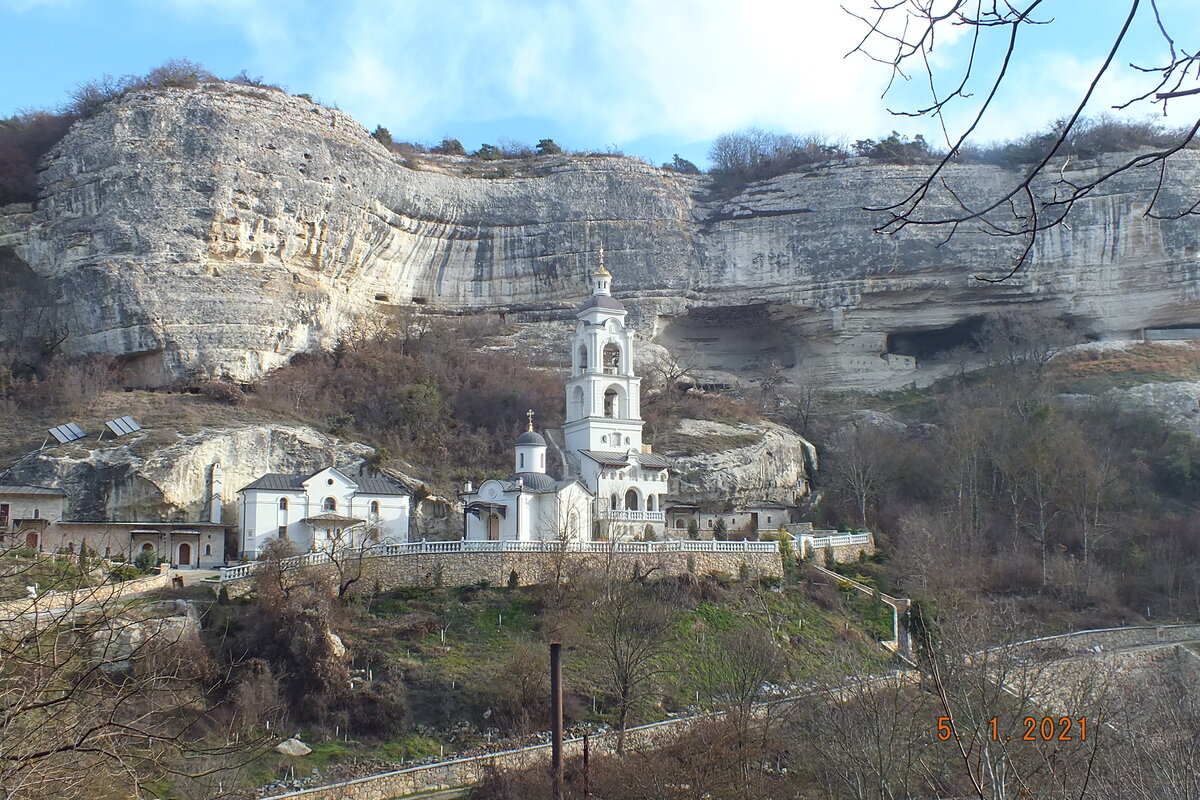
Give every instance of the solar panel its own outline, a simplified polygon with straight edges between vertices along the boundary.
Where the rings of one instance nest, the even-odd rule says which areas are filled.
[[[105,423],[108,429],[117,437],[142,430],[141,426],[130,416],[123,417],[108,421]]]
[[[49,432],[59,443],[68,443],[85,437],[87,434],[74,423],[70,422],[50,429]]]

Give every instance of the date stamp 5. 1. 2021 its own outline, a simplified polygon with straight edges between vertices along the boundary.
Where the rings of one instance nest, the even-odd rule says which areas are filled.
[[[998,716],[988,719],[985,734],[993,741],[1036,741],[1040,742],[1061,741],[1087,741],[1088,730],[1087,717],[1072,718],[1066,716],[1058,717],[1026,717],[1021,720],[1024,730],[1023,735],[1019,730],[1013,735],[1001,735]],[[938,717],[937,736],[941,741],[962,740],[962,736],[956,733],[950,717]]]

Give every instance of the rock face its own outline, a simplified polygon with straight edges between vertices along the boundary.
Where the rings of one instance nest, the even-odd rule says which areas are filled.
[[[268,472],[304,472],[332,464],[354,468],[373,451],[363,444],[342,442],[303,426],[253,425],[244,427],[216,428],[166,443],[156,442],[146,433],[111,442],[91,442],[32,452],[13,466],[10,476],[15,483],[61,487],[70,499],[67,516],[71,520],[173,521],[206,519],[212,466],[219,463],[223,469],[223,519],[236,525],[237,490]]]
[[[769,422],[730,424],[712,421],[685,419],[680,421],[670,446],[661,451],[670,460],[677,484],[672,486],[672,496],[690,502],[714,502],[724,506],[731,502],[735,507],[751,501],[767,500],[791,503],[806,495],[812,467],[816,466],[816,452],[814,446],[787,428]]]
[[[507,311],[511,322],[561,318],[584,298],[595,251],[603,242],[617,292],[644,334],[706,368],[745,374],[771,362],[815,372],[840,385],[883,386],[922,380],[932,356],[969,336],[980,315],[1018,303],[1043,308],[1096,335],[1125,334],[1143,327],[1200,323],[1200,226],[1195,217],[1176,222],[1148,219],[1140,212],[1154,174],[1126,173],[1080,203],[1070,229],[1058,229],[1041,239],[1030,272],[997,287],[973,279],[1005,268],[1007,257],[997,239],[968,232],[939,248],[939,233],[926,231],[886,238],[870,233],[878,219],[860,209],[903,196],[924,173],[921,167],[835,164],[751,185],[736,197],[717,200],[707,179],[666,172],[631,159],[554,157],[496,164],[429,155],[404,159],[387,151],[348,116],[300,98],[225,84],[134,93],[80,124],[46,157],[39,204],[0,210],[0,250],[15,255],[0,264],[44,278],[55,311],[70,332],[68,350],[124,355],[148,385],[221,374],[248,381],[315,345],[329,345],[353,325],[368,324],[381,312],[412,306],[435,311]],[[1189,151],[1167,173],[1163,196],[1174,202],[1192,197],[1200,174],[1200,153]],[[953,167],[971,196],[1011,184],[1015,174],[994,166]],[[1067,176],[1093,177],[1104,164],[1073,161]]]

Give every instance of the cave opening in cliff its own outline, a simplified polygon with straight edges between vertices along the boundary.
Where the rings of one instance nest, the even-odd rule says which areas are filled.
[[[795,346],[787,326],[778,319],[767,304],[754,305],[692,308],[685,315],[671,319],[658,338],[659,343],[668,348],[675,356],[694,368],[732,372],[752,372],[768,368],[773,364],[792,369],[796,363]]]
[[[921,361],[931,361],[944,357],[952,351],[980,352],[979,337],[985,318],[981,316],[972,316],[948,326],[938,328],[921,330],[893,331],[886,336],[886,354],[912,356]]]

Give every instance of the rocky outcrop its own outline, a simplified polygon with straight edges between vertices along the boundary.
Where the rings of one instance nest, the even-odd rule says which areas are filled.
[[[70,500],[66,515],[73,520],[173,521],[206,519],[212,466],[219,463],[223,470],[224,519],[236,522],[236,491],[265,473],[315,471],[331,464],[354,469],[374,451],[365,445],[337,440],[305,426],[263,425],[209,429],[162,444],[146,431],[117,441],[79,443],[30,453],[13,466],[7,479],[15,483],[52,486],[63,489]]]
[[[768,422],[730,424],[712,421],[683,419],[661,451],[671,462],[673,474],[672,496],[689,502],[714,503],[726,508],[731,502],[736,508],[747,502],[767,500],[792,504],[806,494],[812,469],[816,466],[816,452],[814,446],[787,428]]]
[[[37,207],[13,206],[0,213],[0,246],[48,283],[51,304],[69,332],[68,350],[125,355],[144,384],[218,375],[251,380],[303,350],[332,343],[349,328],[398,309],[506,311],[510,321],[559,319],[583,299],[594,252],[603,242],[618,294],[645,335],[683,354],[698,367],[747,375],[772,361],[840,385],[881,386],[925,380],[939,352],[967,339],[981,315],[1017,304],[1040,307],[1102,337],[1146,327],[1200,323],[1200,228],[1195,217],[1174,222],[1143,217],[1145,192],[1157,175],[1130,172],[1104,185],[1077,205],[1072,223],[1041,238],[1030,271],[998,287],[974,279],[1004,268],[1008,258],[997,238],[967,231],[941,247],[936,231],[881,238],[870,231],[879,220],[861,209],[902,196],[923,175],[923,168],[838,163],[754,184],[733,198],[716,198],[707,179],[663,171],[631,159],[547,157],[526,162],[486,163],[446,157],[400,157],[387,151],[345,114],[281,93],[215,83],[201,88],[135,92],[75,128],[46,158]],[[1187,150],[1167,173],[1162,196],[1170,201],[1193,197],[1200,170],[1200,153]],[[982,195],[1014,180],[1014,173],[991,166],[955,166],[953,173],[965,195]],[[1105,164],[1078,160],[1066,166],[1066,177],[1094,177]]]

